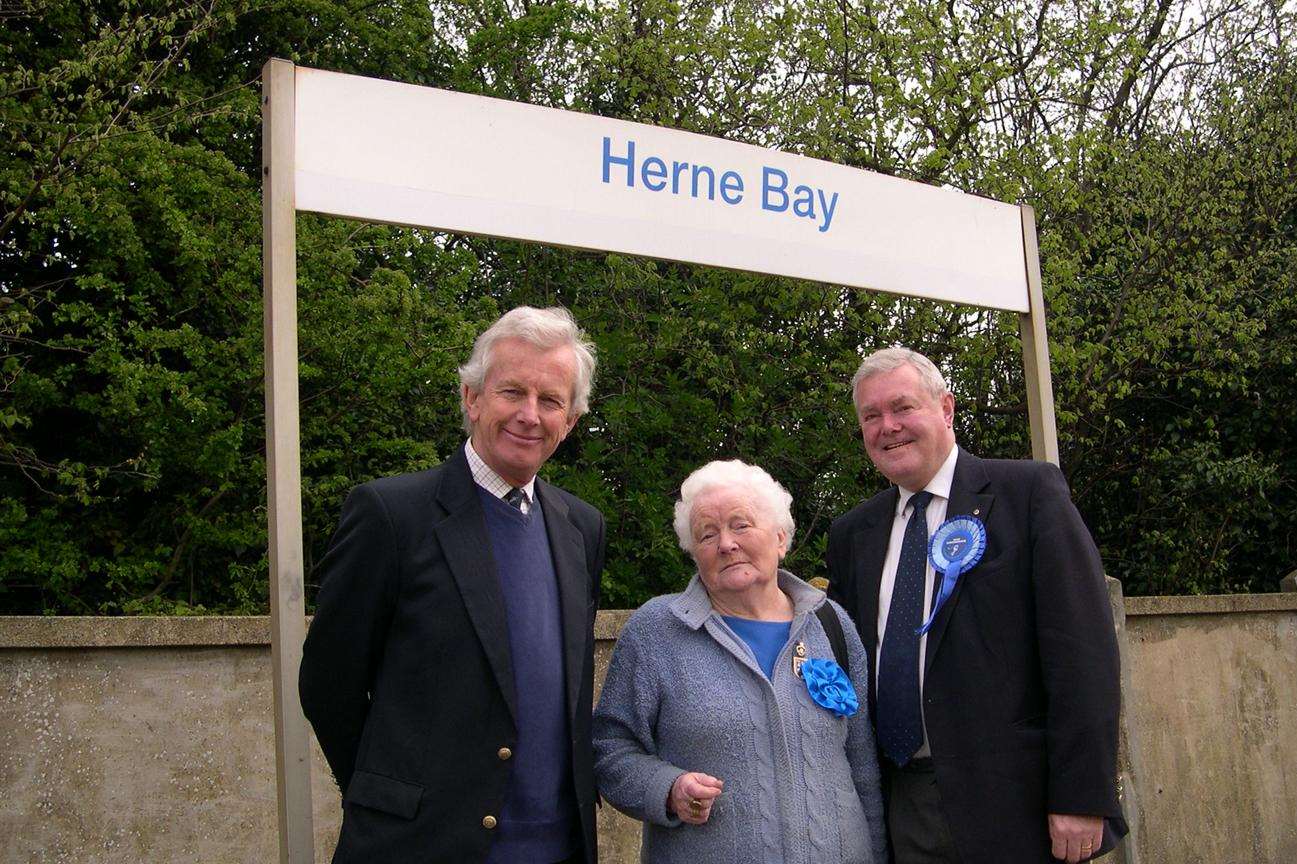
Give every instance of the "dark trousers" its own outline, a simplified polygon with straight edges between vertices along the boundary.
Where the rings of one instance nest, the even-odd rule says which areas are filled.
[[[913,760],[900,769],[883,760],[888,803],[887,813],[888,831],[895,864],[960,864],[961,859],[953,842],[941,805],[941,800],[931,758]]]
[[[583,839],[574,839],[574,848],[570,856],[552,864],[587,864]]]

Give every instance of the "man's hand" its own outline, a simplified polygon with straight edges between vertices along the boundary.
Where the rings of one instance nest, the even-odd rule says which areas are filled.
[[[1051,850],[1053,857],[1074,864],[1091,858],[1101,847],[1103,832],[1103,818],[1098,816],[1059,814],[1048,814],[1049,832],[1052,844]]]
[[[695,772],[689,772],[679,776],[672,785],[668,798],[668,809],[676,814],[683,822],[700,825],[708,821],[713,804],[723,790],[723,781],[706,774]]]

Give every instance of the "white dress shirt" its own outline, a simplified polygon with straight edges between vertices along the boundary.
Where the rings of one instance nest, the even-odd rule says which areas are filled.
[[[899,486],[899,496],[882,571],[880,586],[877,625],[877,655],[874,669],[876,687],[888,614],[890,610],[905,529],[913,509],[909,506],[911,497],[919,491],[927,491],[933,496],[925,511],[929,538],[945,520],[959,447],[953,445],[945,461],[923,490],[908,490]],[[922,619],[926,621],[934,593],[934,570],[929,559],[925,572],[923,614]],[[919,639],[918,671],[920,695],[923,689],[927,633]],[[923,743],[913,758],[930,756],[925,727]]]
[[[465,452],[472,477],[475,483],[498,498],[504,499],[513,487],[480,458],[473,447],[470,438],[465,445]],[[528,514],[534,501],[535,476],[521,487],[524,495],[520,510],[524,514]]]

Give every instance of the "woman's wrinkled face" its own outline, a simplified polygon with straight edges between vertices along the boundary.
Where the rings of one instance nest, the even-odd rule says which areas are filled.
[[[692,553],[705,587],[713,594],[734,594],[763,587],[776,578],[777,568],[787,549],[786,533],[772,526],[769,519],[755,503],[751,492],[743,488],[724,487],[705,491],[694,502],[689,522],[694,546]]]

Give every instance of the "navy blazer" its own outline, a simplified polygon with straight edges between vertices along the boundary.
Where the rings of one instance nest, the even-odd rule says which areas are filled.
[[[300,699],[343,795],[343,820],[334,864],[418,862],[422,864],[462,864],[484,860],[494,836],[488,816],[499,818],[513,765],[508,753],[516,744],[516,701],[505,609],[478,495],[462,447],[445,463],[427,471],[376,480],[359,486],[349,494],[328,551],[318,567],[322,580],[315,616],[305,642],[299,680]],[[588,863],[596,862],[595,789],[590,733],[593,680],[593,631],[604,552],[605,520],[594,507],[537,478],[536,497],[542,507],[559,586],[571,745],[571,767]]]
[[[1036,864],[1051,861],[1047,813],[1099,815],[1109,818],[1105,850],[1126,832],[1117,796],[1116,777],[1120,691],[1118,649],[1099,552],[1071,499],[1062,471],[1050,463],[1019,460],[983,460],[959,450],[946,516],[974,515],[987,526],[987,547],[977,567],[962,575],[928,633],[922,707],[944,813],[955,844],[966,864]],[[845,607],[857,623],[873,669],[876,655],[879,587],[899,493],[893,485],[833,522],[826,555],[831,579],[829,595]],[[875,677],[870,675],[869,709],[875,711]]]

